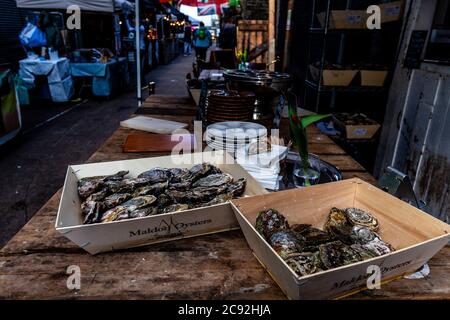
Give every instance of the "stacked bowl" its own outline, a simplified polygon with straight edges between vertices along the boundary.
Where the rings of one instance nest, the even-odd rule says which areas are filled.
[[[209,124],[226,121],[248,121],[252,120],[253,110],[254,110],[256,97],[254,93],[250,92],[242,92],[223,90],[211,90],[208,94],[206,104],[206,122]]]

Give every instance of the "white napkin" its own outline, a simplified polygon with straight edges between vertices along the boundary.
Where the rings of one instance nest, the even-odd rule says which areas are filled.
[[[236,161],[254,178],[266,189],[275,190],[279,190],[279,185],[280,161],[285,158],[288,152],[288,148],[280,145],[272,145],[272,151],[270,152],[251,155],[248,155],[248,146],[237,150],[236,155]]]

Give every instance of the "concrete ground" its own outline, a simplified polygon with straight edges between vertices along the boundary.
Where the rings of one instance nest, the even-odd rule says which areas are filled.
[[[127,119],[138,108],[134,92],[129,92],[108,100],[90,99],[76,105],[56,106],[30,106],[22,110],[23,124],[23,135],[14,143],[0,149],[0,232],[0,248],[16,233],[24,226],[27,222],[63,184],[67,166],[71,164],[80,164],[85,162],[119,126],[120,121]],[[156,82],[156,93],[180,96],[188,95],[185,85],[185,75],[192,70],[193,56],[176,58],[170,65],[161,66],[147,74],[146,80]],[[144,89],[142,96],[146,97],[147,93]]]

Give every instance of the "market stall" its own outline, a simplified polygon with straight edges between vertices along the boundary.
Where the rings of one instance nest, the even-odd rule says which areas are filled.
[[[54,102],[66,102],[70,100],[74,93],[73,80],[70,71],[70,64],[68,58],[60,58],[53,60],[46,60],[38,59],[35,55],[34,59],[30,57],[19,62],[20,64],[19,75],[24,82],[29,88],[33,88],[35,85],[35,81],[36,77],[45,77],[46,81],[47,81],[51,100]]]
[[[120,58],[114,58],[104,63],[99,62],[95,63],[81,62],[72,62],[70,65],[71,71],[71,75],[76,78],[84,78],[86,77],[91,78],[93,96],[108,97],[119,92],[123,92],[128,87],[129,83],[128,65],[127,64],[126,58],[118,57]]]

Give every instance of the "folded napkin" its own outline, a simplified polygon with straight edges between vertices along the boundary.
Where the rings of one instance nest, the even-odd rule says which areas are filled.
[[[236,153],[236,162],[240,165],[266,189],[275,190],[279,190],[279,180],[280,166],[279,162],[285,158],[288,152],[288,148],[280,145],[272,145],[272,149],[271,152],[248,155],[248,146],[238,149]]]

